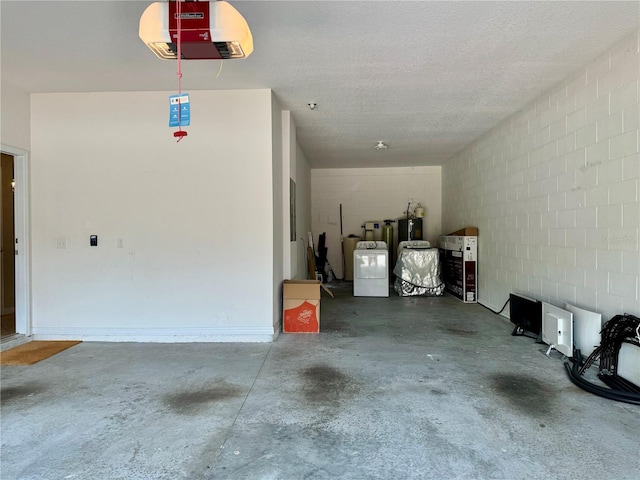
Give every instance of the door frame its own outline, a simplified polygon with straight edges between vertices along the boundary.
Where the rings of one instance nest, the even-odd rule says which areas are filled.
[[[14,224],[17,255],[15,257],[15,309],[16,333],[28,336],[32,336],[31,307],[31,283],[30,272],[31,250],[30,240],[29,169],[29,159],[27,151],[0,143],[0,152],[13,156],[15,188],[14,193]]]

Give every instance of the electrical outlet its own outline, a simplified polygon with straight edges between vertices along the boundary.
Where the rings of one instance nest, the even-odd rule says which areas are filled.
[[[124,239],[122,238],[117,238],[117,248],[120,249],[124,248]]]
[[[56,247],[59,249],[66,249],[67,247],[66,238],[64,237],[58,237],[56,240]]]

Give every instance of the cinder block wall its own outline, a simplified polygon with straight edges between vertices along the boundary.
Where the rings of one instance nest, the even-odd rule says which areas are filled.
[[[623,312],[640,314],[639,197],[640,163],[638,141],[640,114],[638,99],[640,69],[639,32],[625,39],[471,146],[443,167],[443,231],[450,231],[462,225],[477,225],[479,229],[479,299],[494,308],[502,306],[510,292],[517,291],[560,306],[566,301],[602,313],[605,319]]]

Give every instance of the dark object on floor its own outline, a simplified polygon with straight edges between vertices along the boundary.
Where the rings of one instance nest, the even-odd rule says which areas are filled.
[[[572,382],[581,388],[597,395],[614,400],[633,404],[640,405],[640,387],[618,375],[618,357],[622,343],[628,343],[640,347],[640,340],[637,333],[640,328],[640,319],[630,314],[615,316],[603,325],[601,332],[601,343],[585,361],[583,365],[579,365],[578,360],[570,367],[569,362],[565,363],[565,367]],[[602,382],[610,388],[602,387],[587,381],[583,378],[584,372],[600,357],[600,363],[598,377]],[[581,359],[580,355],[576,354],[574,359]]]
[[[510,320],[515,326],[512,335],[524,335],[525,332],[529,332],[537,336],[539,343],[541,340],[542,302],[522,296],[514,294],[510,294],[509,300],[510,304]]]
[[[325,269],[325,265],[327,261],[327,254],[328,248],[326,248],[326,233],[324,232],[319,235],[318,242],[318,249],[316,257],[316,269],[317,273],[321,275],[323,283],[327,281],[327,277]]]

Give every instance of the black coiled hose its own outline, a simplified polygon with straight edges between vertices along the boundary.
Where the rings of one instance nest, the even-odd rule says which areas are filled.
[[[618,359],[619,351],[623,343],[628,343],[640,347],[640,340],[636,336],[640,323],[639,318],[629,314],[615,316],[604,325],[601,331],[601,345],[597,347],[581,366],[580,362],[581,356],[578,350],[574,356],[573,367],[568,361],[564,364],[570,379],[575,385],[586,391],[608,399],[632,404],[640,405],[640,388],[632,383],[617,375]],[[608,388],[594,384],[584,379],[581,375],[600,357],[599,378],[607,384],[621,387],[619,388]]]
[[[578,364],[576,361],[572,367],[569,361],[564,364],[570,379],[575,385],[584,390],[594,394],[608,399],[636,405],[640,405],[640,394],[612,389],[596,385],[584,379],[578,372]]]

